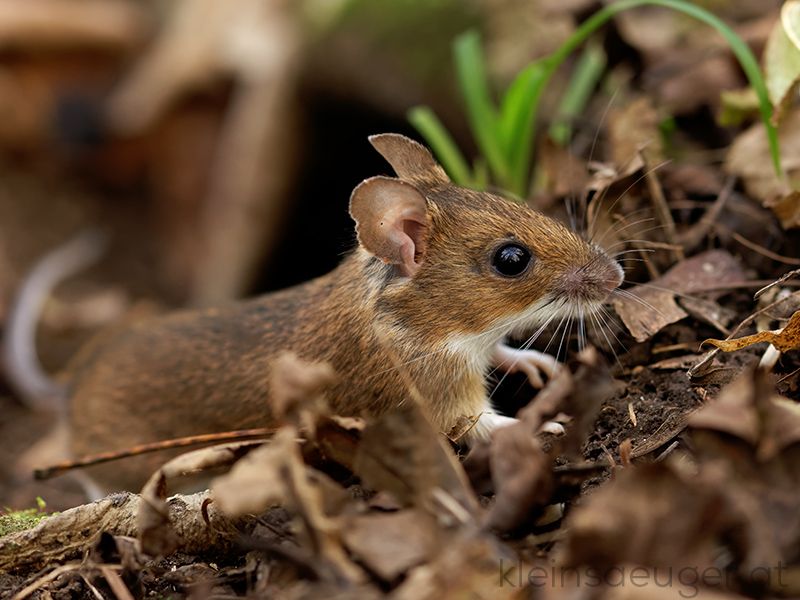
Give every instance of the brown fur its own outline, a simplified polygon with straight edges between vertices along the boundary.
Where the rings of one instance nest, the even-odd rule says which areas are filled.
[[[415,384],[435,425],[446,431],[459,415],[477,415],[488,408],[484,379],[492,347],[513,328],[508,320],[544,300],[600,301],[613,286],[617,266],[601,252],[558,223],[536,212],[493,195],[466,190],[449,183],[426,149],[402,137],[388,135],[372,140],[404,179],[423,197],[427,212],[425,223],[407,234],[415,244],[418,268],[405,278],[406,267],[398,257],[387,264],[360,247],[330,274],[296,287],[223,308],[184,312],[144,321],[114,335],[104,335],[79,354],[68,369],[72,452],[78,455],[193,434],[270,425],[269,376],[271,362],[278,353],[289,349],[309,360],[329,360],[340,375],[340,382],[329,394],[334,410],[347,415],[375,415],[412,399],[385,348],[387,344]],[[490,262],[499,243],[518,240],[533,250],[534,262],[522,277],[510,279],[497,275]],[[96,468],[93,475],[107,487],[137,487],[161,457]],[[570,298],[564,285],[577,270],[590,279],[581,289],[584,298]],[[451,343],[485,334],[486,352],[459,349]],[[358,223],[361,234],[369,227],[372,236],[389,235],[382,220]]]

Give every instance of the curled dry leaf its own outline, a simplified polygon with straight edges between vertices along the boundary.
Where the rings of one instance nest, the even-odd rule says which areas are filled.
[[[637,342],[647,340],[664,327],[687,316],[687,312],[676,301],[675,295],[687,295],[712,292],[724,287],[727,283],[737,283],[744,280],[744,272],[736,259],[724,250],[711,250],[681,261],[662,276],[647,284],[636,286],[627,291],[637,297],[637,300],[616,295],[613,301],[613,307]],[[723,318],[723,311],[712,310],[709,314]],[[695,302],[691,306],[694,311],[699,305]]]
[[[775,394],[772,385],[761,371],[752,372],[748,371],[742,374],[722,390],[717,398],[691,415],[688,422],[691,429],[706,429],[725,433],[745,441],[752,446],[757,448],[759,458],[763,460],[771,459],[779,452],[800,441],[800,405]]]
[[[502,428],[495,432],[490,447],[490,462],[492,478],[496,495],[496,500],[486,519],[486,526],[498,531],[511,531],[539,516],[543,508],[547,505],[553,489],[552,459],[542,448],[532,429],[525,423],[521,421],[510,426]]]
[[[410,402],[380,417],[366,427],[355,460],[355,471],[370,488],[391,492],[401,504],[419,507],[441,514],[440,503],[434,499],[442,493],[454,501],[466,515],[475,516],[478,506],[463,469],[442,436],[436,431],[416,404]]]
[[[776,395],[768,374],[758,370],[743,374],[724,389],[717,400],[709,404],[690,418],[692,446],[700,464],[717,469],[725,479],[721,486],[731,505],[741,517],[742,529],[733,541],[737,544],[733,554],[741,557],[740,572],[746,572],[763,565],[790,564],[798,559],[800,544],[800,496],[796,493],[800,482],[800,408],[796,403]]]
[[[562,564],[566,567],[593,566],[600,569],[626,563],[648,566],[689,566],[701,570],[714,564],[718,551],[718,538],[738,523],[724,508],[722,482],[710,475],[702,477],[683,472],[667,461],[620,470],[614,481],[589,496],[584,504],[576,509],[569,520]]]
[[[301,411],[307,411],[313,414],[322,414],[328,411],[323,392],[337,381],[337,376],[332,366],[327,363],[314,363],[302,360],[294,353],[284,352],[275,359],[271,369],[270,386],[271,390],[270,403],[276,417],[298,423]]]
[[[750,335],[728,340],[707,339],[702,342],[701,346],[708,344],[720,349],[725,352],[730,352],[739,350],[757,343],[768,342],[781,352],[785,352],[796,349],[800,346],[800,311],[796,311],[792,316],[787,324],[784,328],[772,331],[763,331]]]
[[[776,176],[770,156],[765,129],[762,123],[757,123],[738,136],[729,149],[725,163],[726,172],[741,178],[748,194],[773,211],[779,219],[784,229],[800,226],[800,194],[790,188],[788,182],[796,181],[800,172],[800,163],[790,158],[800,155],[800,109],[795,107],[786,110],[778,132],[782,158],[782,165],[787,177],[780,179]]]
[[[429,561],[436,553],[442,541],[434,517],[418,509],[407,509],[401,511],[386,513],[377,512],[353,517],[348,520],[343,533],[345,544],[353,555],[372,572],[376,574],[385,582],[391,582],[411,568]]]
[[[519,423],[497,430],[492,437],[488,452],[489,468],[496,496],[495,502],[486,518],[487,527],[504,532],[513,531],[535,520],[550,501],[554,485],[552,465],[556,454],[563,452],[575,456],[590,434],[602,404],[614,391],[613,382],[606,367],[594,348],[587,348],[578,356],[578,367],[574,375],[564,368],[559,370],[533,402],[519,412]],[[545,452],[535,434],[546,419],[550,419],[560,412],[564,412],[574,417],[565,436],[554,442],[550,453]],[[470,465],[476,470],[481,451],[477,449],[476,456],[471,455]]]
[[[343,490],[331,482],[321,473],[312,470],[304,464],[297,441],[297,432],[291,425],[280,429],[269,444],[263,446],[235,465],[229,473],[212,481],[212,496],[222,512],[229,515],[263,512],[273,504],[280,503],[301,517],[304,533],[316,558],[334,576],[353,582],[363,581],[364,575],[360,569],[347,558],[341,539],[341,522],[326,509],[332,504],[340,504],[346,494]]]

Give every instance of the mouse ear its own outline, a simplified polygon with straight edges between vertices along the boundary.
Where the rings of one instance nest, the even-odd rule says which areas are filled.
[[[356,187],[351,196],[350,203],[350,214],[356,222],[356,229],[359,242],[363,248],[385,262],[397,265],[404,276],[411,276],[415,274],[420,265],[425,252],[429,227],[427,211],[427,203],[423,195],[412,185],[397,179],[379,176],[365,180]]]
[[[441,183],[449,183],[450,181],[444,170],[436,161],[428,149],[414,140],[399,134],[388,133],[370,136],[368,139],[373,146],[390,164],[398,176],[403,179],[418,179]]]

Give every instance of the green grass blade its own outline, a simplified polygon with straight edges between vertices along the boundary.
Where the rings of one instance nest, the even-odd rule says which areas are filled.
[[[572,121],[583,112],[593,91],[604,71],[607,63],[607,57],[602,47],[595,43],[588,43],[576,65],[568,86],[559,105],[559,112],[549,131],[550,138],[561,146],[567,145],[572,135]]]
[[[541,64],[535,62],[526,67],[511,84],[503,99],[501,114],[500,132],[504,143],[504,149],[510,165],[510,185],[509,190],[519,197],[524,198],[527,193],[531,151],[535,131],[534,122],[538,107],[538,103],[546,81],[545,70]]]
[[[416,128],[426,141],[453,182],[462,186],[469,186],[473,185],[473,179],[467,162],[450,135],[444,126],[432,110],[427,107],[421,106],[412,108],[407,115],[409,122]]]
[[[509,173],[507,160],[501,148],[498,124],[498,117],[490,93],[485,68],[480,35],[475,31],[469,31],[457,38],[454,44],[455,63],[459,82],[466,105],[469,122],[478,146],[497,182],[504,187],[509,185]]]
[[[743,40],[723,21],[715,15],[684,0],[620,0],[594,13],[590,18],[583,22],[564,44],[542,62],[546,67],[545,79],[547,80],[571,53],[599,28],[619,12],[640,6],[649,5],[666,7],[688,15],[714,28],[728,43],[758,97],[760,113],[766,129],[774,169],[779,178],[783,178],[777,132],[771,121],[772,109],[767,90],[757,60]]]

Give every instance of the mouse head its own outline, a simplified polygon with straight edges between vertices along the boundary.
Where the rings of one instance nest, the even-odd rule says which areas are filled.
[[[369,140],[393,167],[399,178],[373,177],[359,184],[351,196],[350,213],[356,222],[359,246],[384,263],[385,286],[376,305],[388,315],[395,315],[400,325],[430,332],[439,339],[479,335],[498,340],[513,331],[524,331],[550,320],[593,313],[622,280],[622,268],[600,248],[589,243],[557,221],[527,207],[489,193],[473,191],[453,185],[425,147],[399,134],[374,135]]]

